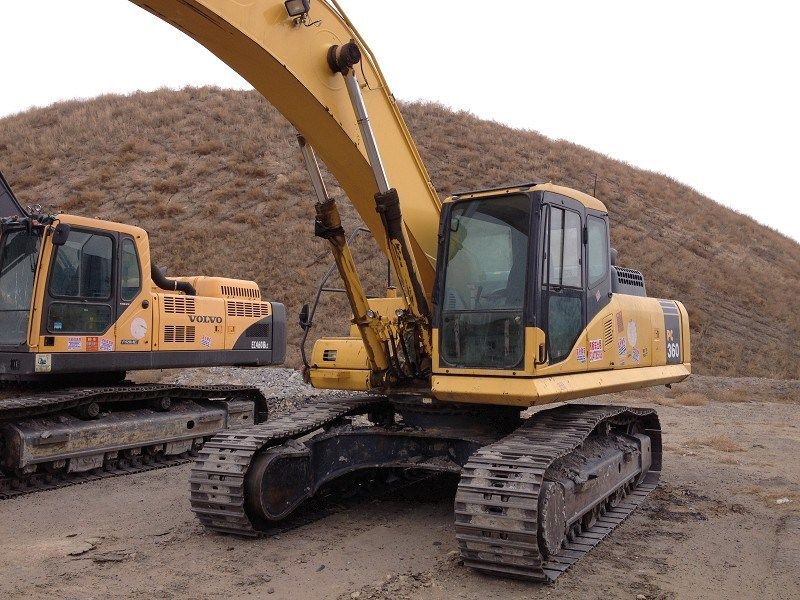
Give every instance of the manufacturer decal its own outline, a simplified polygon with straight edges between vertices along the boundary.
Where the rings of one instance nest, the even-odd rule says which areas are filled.
[[[618,352],[619,356],[625,356],[627,353],[627,347],[626,338],[622,336],[619,340],[618,345]]]
[[[621,311],[616,312],[616,321],[617,333],[622,333],[624,329],[624,322],[623,315]]]
[[[599,304],[601,297],[601,293],[599,289],[598,289],[595,294],[595,299]]]
[[[670,329],[666,329],[666,355],[669,363],[680,361],[680,344],[676,340],[674,330]]]
[[[629,342],[632,346],[636,346],[638,341],[638,334],[636,322],[632,320],[629,320],[627,328],[627,337]]]
[[[218,316],[194,316],[190,315],[189,319],[191,323],[216,324],[223,324],[223,318]]]
[[[201,339],[201,344],[206,347],[210,348],[212,344],[212,342],[211,338],[207,336],[203,336]]]
[[[59,331],[63,329],[63,325],[62,321],[55,321],[53,324],[53,330],[55,331]]]
[[[114,341],[109,339],[102,338],[100,341],[100,346],[99,348],[101,352],[110,352],[114,350]]]
[[[586,363],[587,359],[586,347],[581,346],[576,349],[576,356],[577,360],[581,363]]]
[[[263,341],[251,341],[251,349],[254,350],[269,350],[269,342],[265,341],[261,340]]]
[[[121,345],[126,345],[124,346],[131,345],[138,345],[139,341],[134,339],[124,339],[122,340],[121,341]]]
[[[99,337],[86,337],[86,350],[89,352],[95,352],[99,351]]]
[[[682,362],[681,337],[681,317],[678,307],[674,301],[666,300],[659,300],[664,316],[665,351],[667,364],[679,364]]]
[[[590,340],[589,345],[589,362],[595,362],[603,360],[603,354],[602,339],[597,339],[595,340]]]
[[[67,350],[70,351],[78,351],[82,350],[83,345],[82,338],[78,337],[68,337]]]
[[[137,317],[132,320],[130,329],[132,337],[137,340],[141,340],[147,335],[148,327],[147,323],[142,317]]]
[[[634,347],[631,354],[632,358],[635,362],[639,362],[640,360],[640,352],[638,348]]]

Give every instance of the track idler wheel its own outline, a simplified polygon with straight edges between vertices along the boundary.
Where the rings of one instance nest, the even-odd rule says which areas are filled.
[[[565,523],[566,519],[564,490],[562,486],[555,482],[543,482],[539,500],[539,516],[540,520],[539,545],[542,556],[548,558],[558,553],[565,539]]]
[[[309,451],[302,443],[291,441],[283,445],[266,451],[255,458],[247,473],[245,483],[245,507],[251,517],[262,522],[276,522],[285,518],[310,496],[312,477]]]

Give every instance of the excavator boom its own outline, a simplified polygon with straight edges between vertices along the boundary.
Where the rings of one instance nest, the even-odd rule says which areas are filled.
[[[386,241],[381,220],[375,209],[375,196],[379,189],[348,93],[345,78],[331,70],[327,60],[329,49],[355,40],[363,55],[357,71],[361,90],[381,155],[384,168],[392,187],[397,189],[413,256],[418,268],[421,285],[430,301],[434,282],[440,201],[396,103],[368,47],[335,1],[314,0],[306,17],[290,18],[284,2],[277,0],[253,0],[234,2],[227,0],[131,0],[136,4],[175,26],[209,49],[243,77],[288,119],[314,149],[337,180],[380,246],[386,251]]]

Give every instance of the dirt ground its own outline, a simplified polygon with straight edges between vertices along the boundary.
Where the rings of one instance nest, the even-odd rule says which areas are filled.
[[[689,598],[800,598],[800,382],[699,377],[670,391],[663,389],[609,397],[599,400],[658,408],[665,434],[665,467],[660,488],[614,534],[551,586],[490,578],[471,572],[459,564],[452,522],[453,485],[415,499],[397,498],[351,500],[336,506],[329,516],[281,535],[254,541],[208,533],[194,520],[188,504],[188,465],[92,483],[0,502],[0,598],[186,598],[367,599],[616,598],[646,599]]]

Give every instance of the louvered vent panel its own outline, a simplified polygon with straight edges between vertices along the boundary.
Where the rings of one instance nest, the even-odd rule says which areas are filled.
[[[170,314],[195,314],[196,310],[196,302],[195,298],[186,296],[164,296],[163,298],[164,312]]]
[[[235,286],[223,285],[221,287],[222,295],[227,297],[244,298],[259,300],[261,299],[260,290],[256,290]]]
[[[610,315],[604,323],[604,348],[611,348],[613,344],[613,324],[612,317]]]
[[[640,287],[644,287],[644,279],[643,275],[640,271],[626,268],[616,267],[619,281],[622,284]]]
[[[243,302],[229,301],[227,305],[227,315],[231,317],[237,317],[258,318],[270,316],[270,305],[267,303]]]
[[[165,325],[164,330],[164,343],[194,343],[196,339],[196,330],[195,326],[171,325]]]

